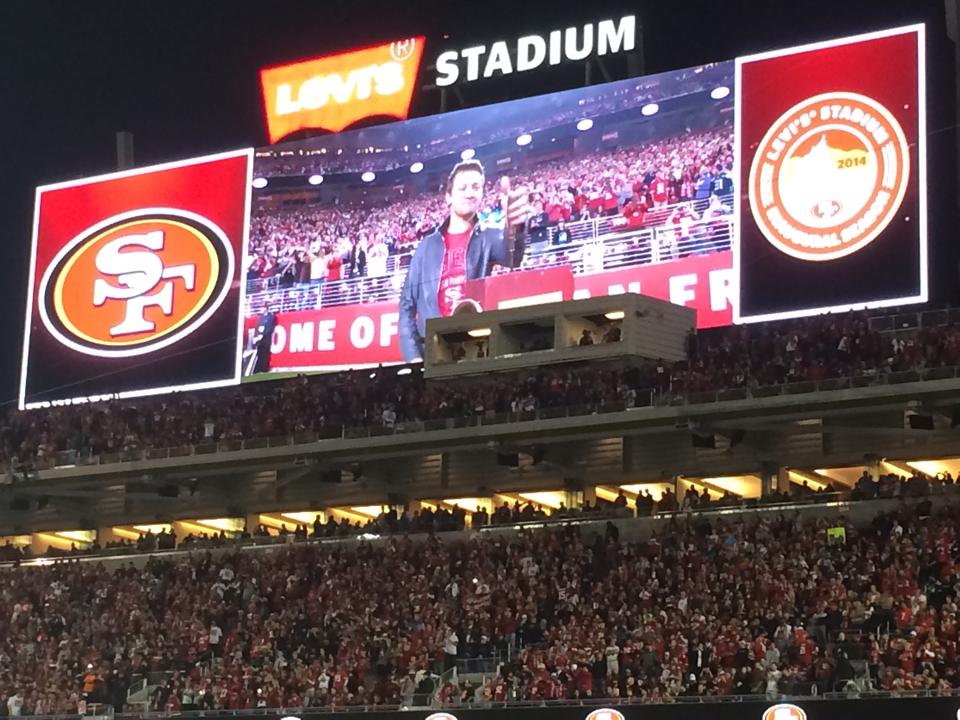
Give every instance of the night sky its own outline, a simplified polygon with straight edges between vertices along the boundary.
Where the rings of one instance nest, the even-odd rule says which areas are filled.
[[[480,44],[635,13],[641,27],[646,72],[653,73],[780,47],[917,22],[928,22],[928,143],[931,198],[931,237],[935,298],[958,303],[956,233],[937,230],[954,226],[955,169],[953,48],[946,38],[942,0],[871,1],[813,0],[791,3],[761,0],[555,3],[488,0],[479,3],[329,1],[257,3],[206,0],[157,2],[72,0],[33,0],[0,3],[0,51],[5,60],[0,76],[3,105],[3,192],[0,196],[0,241],[4,250],[5,279],[0,285],[0,299],[8,309],[1,323],[6,345],[0,354],[0,403],[13,402],[19,369],[34,187],[38,185],[115,170],[115,131],[134,133],[137,166],[266,143],[257,71],[261,67],[419,34],[428,36],[420,83],[433,76],[426,67],[441,50]],[[463,87],[466,104],[475,105],[583,85],[582,63],[557,72],[535,70],[509,79],[490,80]],[[421,92],[415,97],[412,115],[434,114],[440,109],[437,92]],[[611,62],[612,80],[624,77],[623,67]]]

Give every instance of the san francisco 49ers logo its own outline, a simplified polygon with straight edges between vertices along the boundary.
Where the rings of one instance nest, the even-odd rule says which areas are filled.
[[[770,707],[763,713],[762,720],[808,720],[805,711],[801,708],[795,705],[787,703],[782,703]]]
[[[899,122],[883,105],[866,96],[845,92],[834,92],[811,97],[788,110],[772,125],[754,153],[748,188],[750,205],[755,222],[768,241],[785,254],[807,261],[828,261],[851,254],[871,243],[892,221],[903,200],[909,176],[909,147]]]
[[[47,267],[39,287],[39,312],[46,329],[61,343],[86,354],[110,357],[142,355],[172,344],[194,331],[216,311],[228,292],[234,266],[233,249],[224,232],[211,221],[195,213],[169,208],[147,208],[111,217],[83,231],[64,246]]]

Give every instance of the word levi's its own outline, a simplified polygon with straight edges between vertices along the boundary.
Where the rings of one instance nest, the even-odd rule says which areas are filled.
[[[518,38],[513,52],[506,41],[494,42],[489,49],[483,45],[443,52],[436,59],[436,86],[450,86],[459,80],[461,70],[458,60],[464,60],[466,64],[465,81],[475,81],[481,77],[481,58],[486,56],[482,71],[482,78],[489,78],[496,74],[503,75],[535,69],[546,61],[550,65],[558,65],[564,58],[571,61],[577,61],[585,59],[595,52],[598,56],[634,50],[636,45],[636,16],[624,16],[619,21],[605,20],[596,24],[588,23],[581,28],[575,27],[551,31],[547,37],[531,35]]]

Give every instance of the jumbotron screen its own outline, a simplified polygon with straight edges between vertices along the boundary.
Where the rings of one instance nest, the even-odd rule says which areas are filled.
[[[206,224],[146,216],[180,225],[139,227],[125,236],[91,233],[109,218],[86,217],[83,228],[68,232],[49,217],[48,200],[90,208],[87,190],[64,198],[39,189],[35,249],[21,395],[21,405],[103,393],[168,391],[168,361],[185,387],[268,373],[335,370],[422,359],[427,318],[633,291],[695,308],[699,328],[865,307],[921,302],[927,298],[923,26],[910,27],[406,121],[274,145],[254,152],[251,187],[231,187],[235,214],[250,216],[242,232],[217,233]],[[154,248],[152,232],[166,229],[202,239],[189,246],[209,261],[224,245],[236,248],[236,278],[209,316],[220,319],[217,333],[199,332],[221,288],[186,278],[188,259]],[[236,349],[231,362],[173,367],[200,340]],[[139,359],[115,371],[90,367],[91,358],[113,364],[129,344]],[[144,191],[126,212],[169,207]],[[206,197],[199,185],[178,189],[183,199]],[[68,320],[88,317],[98,333]],[[84,380],[59,377],[80,367]],[[177,314],[185,302],[191,308],[186,321]],[[135,367],[149,367],[137,385]],[[230,311],[239,336],[228,333]],[[170,193],[170,179],[155,185]]]

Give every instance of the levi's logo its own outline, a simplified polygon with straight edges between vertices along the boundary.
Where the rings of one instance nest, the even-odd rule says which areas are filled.
[[[108,357],[123,357],[148,353],[170,345],[194,331],[217,309],[226,295],[233,272],[233,249],[225,234],[213,222],[197,214],[172,208],[147,208],[111,217],[85,230],[66,244],[52,260],[41,280],[38,297],[41,320],[52,335],[62,344],[87,354]]]
[[[312,128],[337,132],[366,117],[382,115],[405,119],[408,115],[423,49],[424,37],[416,37],[369,48],[263,70],[260,74],[270,142],[275,142],[298,130]]]

